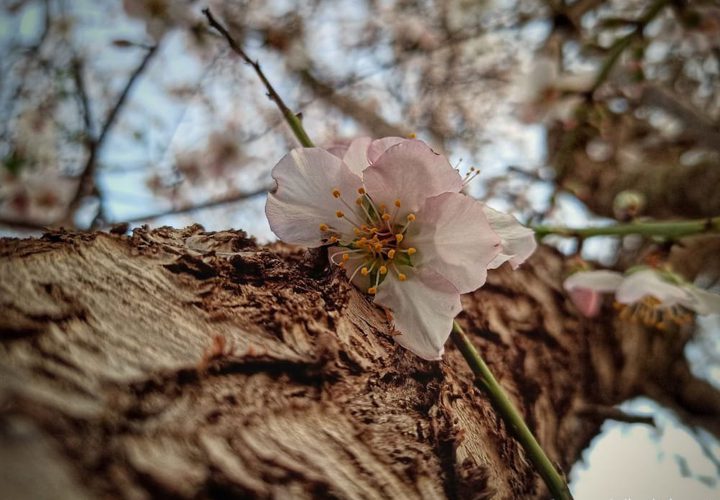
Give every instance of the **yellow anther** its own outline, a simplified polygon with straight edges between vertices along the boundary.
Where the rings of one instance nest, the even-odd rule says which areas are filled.
[[[340,218],[344,217],[345,213],[340,210],[339,210],[337,211],[336,212],[336,217]]]
[[[378,270],[381,275],[387,274],[387,272],[388,270],[386,266],[380,266],[379,270]]]
[[[382,219],[385,221],[389,221],[391,217],[390,214],[386,213],[382,215]]]
[[[357,189],[357,192],[361,195],[367,194],[366,193],[365,188],[361,187]]]
[[[399,233],[395,235],[396,240],[398,243],[403,241],[404,237],[402,233]]]
[[[338,242],[338,238],[335,236],[331,236],[328,241],[329,243],[333,244]]]
[[[320,231],[324,232],[329,230],[329,226],[327,224],[322,223],[319,227]]]
[[[407,280],[407,276],[405,274],[401,273],[399,273],[398,276],[398,280],[401,281],[405,281]]]
[[[389,259],[393,259],[395,255],[396,251],[395,249],[390,249],[387,254]]]
[[[394,202],[395,207],[400,208],[401,204],[401,200],[400,199],[396,199]]]
[[[407,249],[408,256],[409,254],[410,256],[416,253],[417,252],[416,248],[412,247],[411,247]]]
[[[407,219],[410,223],[411,222],[416,220],[416,218],[415,214],[411,213],[407,215]]]
[[[368,293],[372,295],[375,295],[377,292],[377,287],[371,287],[368,289]]]
[[[364,267],[361,269],[361,273],[363,276],[367,276],[369,273],[369,271],[367,267]]]
[[[350,257],[349,254],[345,253],[347,254],[343,254],[342,259],[344,261],[348,261]]]
[[[409,139],[415,139],[417,137],[415,133],[411,133],[406,136]]]
[[[345,264],[345,261],[342,261],[337,264],[339,266],[337,267],[343,268]]]
[[[376,243],[374,246],[374,250],[377,252],[381,252],[383,247],[384,246],[380,243]]]
[[[332,192],[333,197],[335,198],[339,198],[341,197],[341,193],[339,189],[334,189]]]
[[[379,207],[378,207],[381,212],[385,212],[387,207],[385,204],[380,204]]]

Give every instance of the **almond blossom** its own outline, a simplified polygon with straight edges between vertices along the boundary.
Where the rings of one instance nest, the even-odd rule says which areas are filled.
[[[373,296],[375,303],[391,311],[399,343],[424,359],[440,359],[454,319],[461,309],[460,294],[475,290],[484,284],[488,270],[508,262],[515,268],[533,253],[536,246],[533,231],[520,225],[512,216],[500,213],[461,193],[463,179],[445,157],[434,152],[423,141],[389,137],[381,139],[359,138],[347,145],[330,148],[332,152],[318,148],[295,148],[275,166],[272,174],[278,186],[268,197],[266,212],[272,231],[285,242],[312,247],[327,246],[331,263],[342,268],[357,287]]]
[[[576,306],[584,316],[593,317],[599,313],[601,304],[601,293],[614,292],[621,318],[635,320],[654,327],[665,329],[673,324],[680,325],[688,322],[691,318],[688,309],[700,315],[720,314],[720,295],[703,290],[685,281],[677,275],[668,271],[644,267],[632,269],[626,274],[609,271],[584,271],[573,274],[564,282],[564,286]]]

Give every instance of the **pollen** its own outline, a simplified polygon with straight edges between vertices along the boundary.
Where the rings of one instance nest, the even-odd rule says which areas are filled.
[[[417,252],[416,248],[412,247],[411,247],[407,249],[407,254],[411,256]]]
[[[408,222],[412,222],[416,220],[416,218],[415,214],[411,213],[407,215],[407,220]]]
[[[357,192],[361,195],[367,194],[366,193],[365,188],[361,187],[357,189]]]
[[[401,233],[399,233],[395,235],[395,238],[398,243],[402,242],[404,238],[404,235]]]
[[[398,280],[401,281],[405,281],[407,280],[407,276],[403,273],[399,273],[398,276]]]
[[[368,288],[368,293],[372,295],[375,295],[377,292],[377,287],[373,287],[375,286]]]
[[[401,206],[401,201],[400,199],[396,199],[394,202],[395,207],[400,208]]]
[[[335,188],[332,192],[333,197],[335,198],[339,198],[341,197],[341,193],[339,189]]]
[[[349,254],[345,253],[347,254],[343,254],[342,259],[344,261],[348,261],[350,257]]]
[[[387,257],[388,255],[388,259],[393,259],[395,255],[396,251],[395,249],[390,249],[388,252]]]
[[[329,241],[329,243],[333,244],[338,242],[338,238],[335,236],[331,236],[328,241]]]
[[[379,270],[377,271],[382,275],[383,275],[387,274],[388,270],[386,266],[380,266]]]
[[[386,213],[382,215],[382,219],[385,221],[389,221],[391,217],[390,214]]]
[[[341,218],[345,216],[344,212],[340,210],[339,210],[337,211],[336,212],[336,217]]]
[[[320,231],[325,232],[329,230],[329,226],[327,224],[323,223],[319,226]]]
[[[367,267],[364,267],[361,269],[361,273],[363,276],[367,276],[369,273],[369,271]]]

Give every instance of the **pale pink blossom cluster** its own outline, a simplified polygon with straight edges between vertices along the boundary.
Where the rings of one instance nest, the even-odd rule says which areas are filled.
[[[285,156],[272,171],[278,188],[267,198],[266,213],[272,230],[284,242],[312,247],[327,246],[331,263],[342,268],[357,287],[373,296],[375,303],[391,311],[399,343],[421,357],[432,360],[440,358],[455,317],[461,310],[460,295],[477,289],[485,283],[487,271],[508,262],[515,268],[532,254],[536,247],[533,231],[521,225],[514,217],[496,211],[462,193],[463,179],[445,157],[434,152],[423,141],[390,137],[381,139],[359,138],[347,145],[326,150],[318,148],[295,149]]]

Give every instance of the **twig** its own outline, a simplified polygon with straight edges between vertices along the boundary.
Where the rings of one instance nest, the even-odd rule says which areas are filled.
[[[242,58],[244,62],[252,67],[262,82],[266,89],[267,95],[277,106],[300,143],[305,147],[313,147],[313,144],[303,127],[300,118],[288,107],[269,81],[262,70],[260,65],[257,61],[253,61],[231,35],[213,16],[208,7],[202,10],[207,19],[210,26],[220,32],[227,41],[231,49]]]
[[[526,424],[518,411],[492,373],[459,324],[454,320],[451,336],[453,341],[460,351],[475,375],[477,384],[481,387],[490,399],[494,407],[511,429],[547,485],[553,497],[557,500],[571,500],[572,496],[565,481],[558,472]]]
[[[532,227],[539,238],[549,235],[586,238],[596,236],[621,236],[633,234],[671,238],[676,238],[705,233],[713,233],[720,232],[720,216],[712,218],[664,222],[640,222],[607,226],[575,228],[544,226],[538,226]]]
[[[625,412],[616,407],[592,404],[584,404],[578,408],[577,412],[579,415],[598,418],[603,420],[608,419],[626,423],[639,424],[644,424],[654,427],[656,426],[654,418],[649,415],[638,415]]]
[[[645,27],[670,3],[670,0],[655,0],[642,17],[634,23],[634,28],[627,34],[614,42],[609,51],[609,55],[601,67],[595,80],[593,85],[587,94],[589,99],[606,79],[624,51],[636,37],[640,36]]]
[[[155,54],[157,53],[158,45],[150,47],[140,63],[132,73],[118,97],[114,105],[111,109],[101,128],[97,138],[91,138],[88,157],[78,181],[78,187],[68,207],[67,219],[71,219],[79,206],[83,197],[92,192],[96,189],[94,180],[98,155],[108,135],[128,97],[129,93],[139,77],[147,67]]]
[[[267,193],[272,187],[265,186],[253,191],[242,193],[236,193],[224,197],[193,205],[171,209],[164,211],[131,218],[127,218],[120,221],[106,222],[107,225],[117,224],[119,222],[125,222],[134,223],[172,215],[178,215],[203,209],[213,208],[247,199]]]

